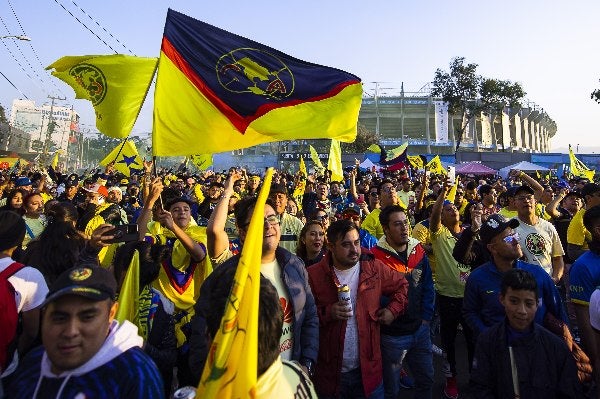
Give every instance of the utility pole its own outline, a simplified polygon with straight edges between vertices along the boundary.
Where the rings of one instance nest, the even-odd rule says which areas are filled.
[[[51,106],[48,125],[47,124],[46,139],[44,143],[43,159],[43,163],[47,163],[48,159],[48,152],[52,134],[54,132],[55,124],[54,118],[53,111],[55,100],[59,100],[63,101],[66,100],[66,97],[56,97],[48,95],[51,100]]]

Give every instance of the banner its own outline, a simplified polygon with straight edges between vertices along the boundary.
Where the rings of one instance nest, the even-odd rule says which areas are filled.
[[[448,143],[448,135],[449,127],[448,122],[448,103],[441,101],[433,101],[435,109],[435,127],[436,143]]]

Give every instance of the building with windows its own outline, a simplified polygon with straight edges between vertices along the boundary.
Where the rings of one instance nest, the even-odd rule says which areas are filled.
[[[30,100],[15,99],[13,101],[9,121],[11,127],[18,129],[30,135],[30,141],[29,152],[48,153],[61,149],[66,151],[72,131],[78,122],[79,116],[75,110],[71,107],[60,106],[55,104],[44,104],[41,106],[36,106],[35,102]]]

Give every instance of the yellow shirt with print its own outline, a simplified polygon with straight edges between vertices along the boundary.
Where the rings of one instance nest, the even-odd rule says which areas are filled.
[[[470,273],[470,267],[455,260],[452,255],[453,250],[457,240],[447,227],[442,225],[436,232],[430,230],[432,245],[436,258],[436,276],[435,287],[437,292],[442,295],[455,298],[460,298],[464,297],[464,290],[467,279]]]

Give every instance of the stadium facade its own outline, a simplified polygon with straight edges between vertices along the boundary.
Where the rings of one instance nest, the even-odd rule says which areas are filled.
[[[386,146],[398,146],[408,141],[410,153],[429,154],[454,154],[456,146],[455,132],[459,129],[463,119],[461,115],[453,115],[449,113],[447,104],[440,99],[427,95],[401,95],[394,96],[376,96],[363,98],[358,122],[380,135],[382,144]],[[547,153],[551,147],[551,140],[556,132],[556,125],[543,110],[535,107],[514,109],[506,107],[498,114],[481,113],[466,128],[460,145],[461,151]]]

